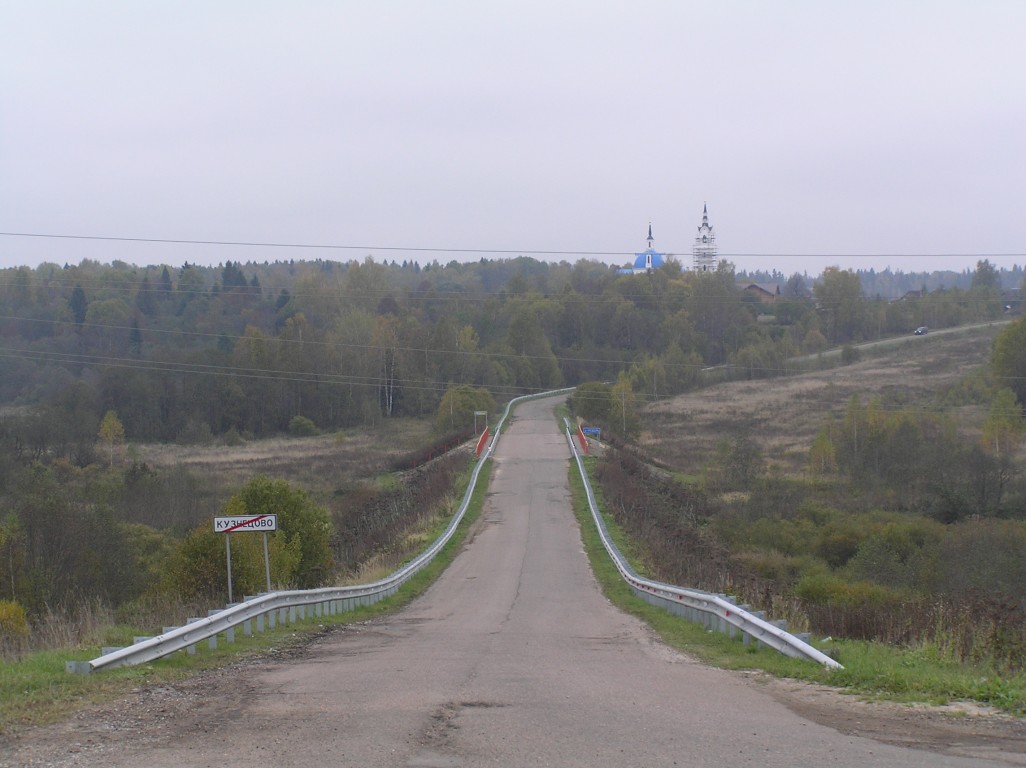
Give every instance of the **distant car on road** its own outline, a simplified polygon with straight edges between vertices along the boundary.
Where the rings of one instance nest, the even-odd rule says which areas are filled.
[[[914,331],[914,335],[926,335],[928,331],[928,327],[924,326],[920,326]]]

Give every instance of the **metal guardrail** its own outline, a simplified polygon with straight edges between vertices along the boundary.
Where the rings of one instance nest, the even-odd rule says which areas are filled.
[[[244,634],[251,634],[254,622],[258,632],[264,628],[304,619],[309,607],[315,616],[335,614],[378,602],[396,593],[402,585],[434,559],[452,537],[464,516],[474,492],[479,474],[495,447],[505,423],[516,404],[529,400],[573,391],[566,389],[513,398],[508,404],[495,429],[495,434],[475,466],[462,501],[448,527],[431,546],[403,567],[384,579],[363,585],[305,590],[281,591],[263,594],[214,612],[204,618],[190,619],[186,625],[165,630],[163,634],[149,638],[141,638],[131,646],[110,650],[90,661],[66,661],[66,668],[69,672],[84,673],[149,662],[180,650],[194,651],[197,643],[207,640],[211,647],[216,647],[218,634],[225,634],[229,642],[233,641],[235,628],[242,626]]]
[[[743,606],[738,606],[725,596],[658,582],[639,576],[610,537],[599,509],[581,457],[570,429],[569,421],[565,420],[567,440],[578,468],[586,493],[590,510],[603,544],[622,577],[637,595],[646,601],[715,630],[729,634],[742,633],[745,641],[755,640],[787,656],[812,660],[830,668],[843,668],[841,664],[799,638]]]
[[[199,642],[206,640],[211,647],[216,647],[218,635],[225,634],[229,643],[233,640],[235,629],[241,626],[244,634],[251,634],[254,623],[257,630],[305,619],[308,608],[316,616],[333,615],[376,603],[396,593],[402,585],[434,559],[451,538],[464,517],[484,463],[491,457],[505,423],[517,403],[572,392],[573,387],[515,398],[508,403],[490,443],[477,462],[460,505],[448,527],[427,550],[385,579],[357,586],[273,592],[253,597],[202,618],[190,619],[186,625],[165,630],[163,634],[150,638],[141,638],[131,646],[107,651],[92,661],[68,661],[65,666],[69,672],[84,673],[146,663],[182,650],[193,652]],[[585,487],[591,511],[604,545],[623,577],[640,597],[697,620],[714,619],[722,630],[732,627],[789,656],[809,658],[827,666],[837,667],[841,665],[792,635],[718,595],[647,580],[636,573],[609,537],[599,511],[579,453],[567,428],[567,437]]]

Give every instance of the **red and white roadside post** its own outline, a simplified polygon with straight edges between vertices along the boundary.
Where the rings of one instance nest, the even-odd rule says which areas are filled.
[[[489,428],[487,422],[487,411],[474,411],[474,430],[477,435],[477,417],[482,415],[485,419],[485,427],[478,440],[476,447],[476,456],[480,456],[487,442],[489,434]]]
[[[486,425],[478,440],[476,447],[476,456],[480,456],[487,442],[489,435],[489,429],[487,425]]]

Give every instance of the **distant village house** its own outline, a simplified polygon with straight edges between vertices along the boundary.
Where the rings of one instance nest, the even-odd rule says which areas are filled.
[[[781,294],[779,284],[775,283],[753,283],[742,283],[737,286],[743,293],[755,297],[762,303],[773,303]]]

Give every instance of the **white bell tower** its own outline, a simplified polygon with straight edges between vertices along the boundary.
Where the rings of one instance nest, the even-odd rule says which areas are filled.
[[[693,248],[693,270],[698,271],[715,271],[717,267],[717,248],[715,242],[715,231],[708,221],[707,203],[703,208],[702,222],[698,229]]]

